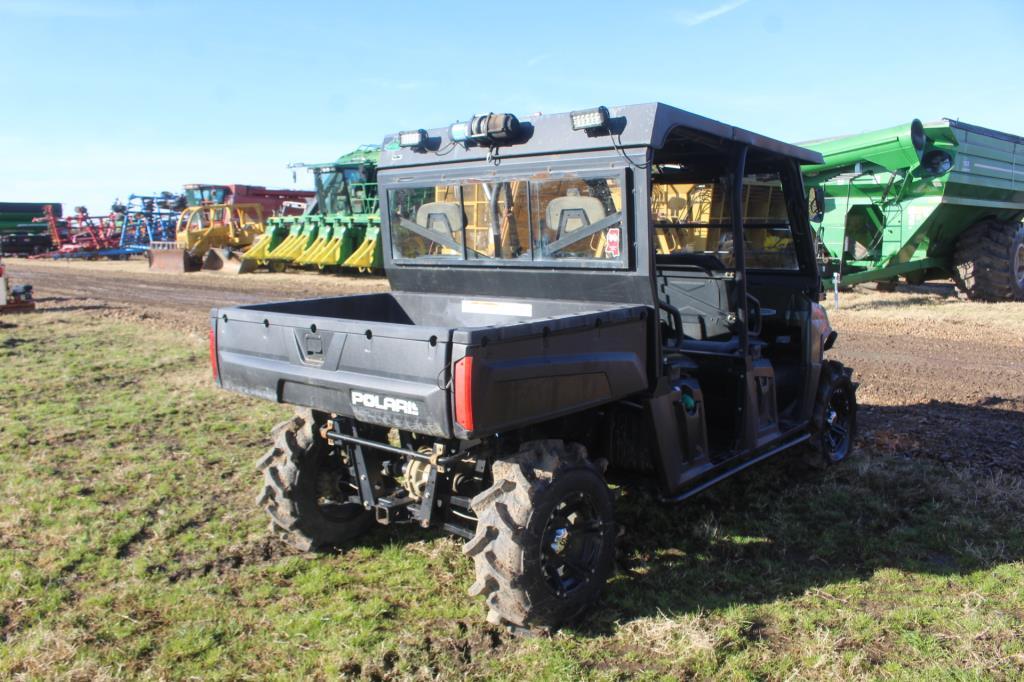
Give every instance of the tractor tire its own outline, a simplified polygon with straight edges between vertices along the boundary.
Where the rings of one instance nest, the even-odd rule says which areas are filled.
[[[264,487],[256,502],[270,515],[270,530],[301,551],[315,551],[338,545],[356,538],[368,530],[375,523],[373,515],[357,504],[332,500],[331,494],[340,498],[344,477],[347,473],[341,463],[332,461],[330,447],[320,434],[319,426],[324,422],[317,419],[311,410],[299,409],[293,418],[279,424],[272,430],[273,446],[256,464],[264,475]]]
[[[851,381],[852,370],[833,360],[826,360],[822,366],[818,392],[812,416],[811,437],[805,459],[808,464],[815,468],[825,468],[845,460],[851,452],[856,436],[856,418],[857,414],[856,385]]]
[[[600,468],[587,459],[584,447],[555,440],[526,442],[515,456],[492,464],[493,485],[472,499],[471,504],[478,518],[475,536],[465,544],[464,553],[474,559],[476,580],[468,592],[472,596],[484,596],[489,609],[487,620],[493,624],[545,631],[575,618],[595,602],[613,570],[616,533],[612,498]]]
[[[970,300],[994,301],[1024,300],[1024,224],[986,220],[971,227],[959,237],[954,254],[954,279],[961,296]]]

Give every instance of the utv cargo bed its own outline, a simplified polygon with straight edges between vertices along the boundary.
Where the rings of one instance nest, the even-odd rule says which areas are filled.
[[[645,341],[649,315],[645,306],[559,300],[482,298],[435,294],[396,292],[251,305],[212,310],[212,345],[221,387],[262,398],[329,411],[369,423],[398,426],[417,433],[445,437],[491,433],[597,406],[647,389],[649,372]],[[454,420],[453,365],[469,355],[472,359],[464,390],[461,423]],[[473,383],[487,389],[472,392]]]

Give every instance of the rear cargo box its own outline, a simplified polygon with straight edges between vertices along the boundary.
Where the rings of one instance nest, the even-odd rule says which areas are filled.
[[[360,421],[397,427],[429,435],[462,437],[506,429],[615,400],[646,389],[648,380],[646,344],[648,316],[646,307],[574,301],[506,299],[397,292],[255,305],[213,311],[220,382],[226,388],[259,397],[354,417]],[[452,422],[451,366],[468,353],[475,358],[473,405],[476,415],[472,432]]]

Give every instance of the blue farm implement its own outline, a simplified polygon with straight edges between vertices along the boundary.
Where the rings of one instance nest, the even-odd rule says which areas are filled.
[[[159,195],[130,195],[126,205],[115,203],[113,209],[120,225],[120,233],[116,253],[110,254],[124,256],[145,254],[153,242],[173,241],[175,237],[175,229],[185,201],[182,196],[164,192]]]

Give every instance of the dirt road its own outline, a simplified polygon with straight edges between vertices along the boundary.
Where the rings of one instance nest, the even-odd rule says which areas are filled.
[[[1024,303],[986,304],[957,301],[951,287],[929,286],[888,294],[859,290],[843,295],[838,313],[828,301],[832,323],[841,334],[832,355],[855,369],[855,379],[861,383],[858,395],[862,406],[860,428],[862,442],[893,456],[923,457],[993,466],[1024,474]],[[379,278],[322,276],[308,273],[233,276],[213,273],[166,275],[148,273],[144,262],[88,262],[74,263],[7,260],[14,283],[33,283],[42,310],[90,309],[101,315],[166,323],[200,333],[206,326],[210,307],[292,298],[322,296],[386,290],[387,284]]]
[[[194,330],[206,329],[209,309],[217,307],[293,298],[337,295],[388,290],[386,281],[378,277],[342,277],[303,272],[275,274],[263,272],[240,276],[210,272],[202,272],[176,275],[149,272],[145,261],[43,261],[11,259],[5,261],[14,283],[32,283],[36,299],[44,309],[86,308],[118,317],[135,314],[147,318],[168,320]]]

